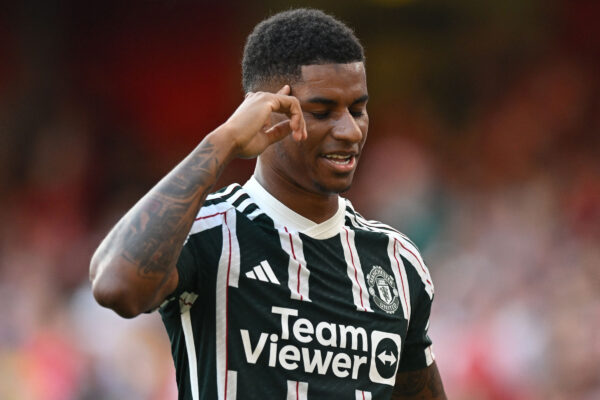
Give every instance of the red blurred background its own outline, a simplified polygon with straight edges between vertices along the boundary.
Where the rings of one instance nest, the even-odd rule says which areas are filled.
[[[413,238],[420,246],[437,287],[430,332],[450,399],[600,399],[600,36],[600,3],[591,0],[457,1],[370,0],[349,4],[343,1],[295,1],[289,5],[323,8],[352,26],[366,47],[371,132],[350,198],[365,216],[390,223]],[[151,0],[132,2],[26,1],[0,6],[0,302],[5,305],[0,330],[0,399],[176,399],[174,372],[166,334],[156,313],[125,321],[94,304],[87,276],[90,256],[106,232],[135,201],[233,111],[242,98],[240,64],[245,37],[262,18],[286,8],[276,1],[244,2]],[[239,161],[227,167],[218,186],[247,179],[253,171],[253,161]]]

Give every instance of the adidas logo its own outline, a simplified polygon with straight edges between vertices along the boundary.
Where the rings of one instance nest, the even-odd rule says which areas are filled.
[[[252,268],[254,269],[245,273],[246,277],[253,279],[257,279],[264,282],[268,282],[279,285],[280,283],[274,273],[271,267],[267,261],[264,260],[258,265]]]

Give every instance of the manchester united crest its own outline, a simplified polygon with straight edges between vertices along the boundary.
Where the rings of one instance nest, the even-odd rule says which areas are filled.
[[[392,314],[399,308],[399,301],[398,292],[394,278],[385,272],[381,266],[374,266],[373,267],[367,276],[367,280],[369,287],[369,291],[376,305],[385,312]]]

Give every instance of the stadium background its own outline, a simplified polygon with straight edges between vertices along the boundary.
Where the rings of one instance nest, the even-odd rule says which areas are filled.
[[[373,0],[369,1],[293,1],[290,5],[315,6],[333,13],[354,27],[366,48],[370,96],[371,132],[350,198],[366,217],[385,220],[411,236],[421,248],[437,285],[430,334],[450,399],[600,399],[600,73],[600,3],[592,0],[428,1]],[[281,1],[246,2],[152,0],[133,2],[24,1],[0,6],[0,365],[0,399],[174,399],[176,395],[168,340],[157,314],[126,321],[94,304],[87,276],[89,257],[105,233],[123,212],[212,129],[225,119],[242,99],[239,66],[245,36],[262,17],[282,9]],[[249,177],[252,161],[236,161],[225,172],[218,186]]]

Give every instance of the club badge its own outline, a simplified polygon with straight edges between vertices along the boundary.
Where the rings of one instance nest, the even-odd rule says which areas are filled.
[[[376,305],[385,312],[392,314],[399,308],[399,301],[398,292],[394,278],[386,273],[381,266],[373,266],[373,267],[367,276],[367,280],[369,287],[369,291]]]

